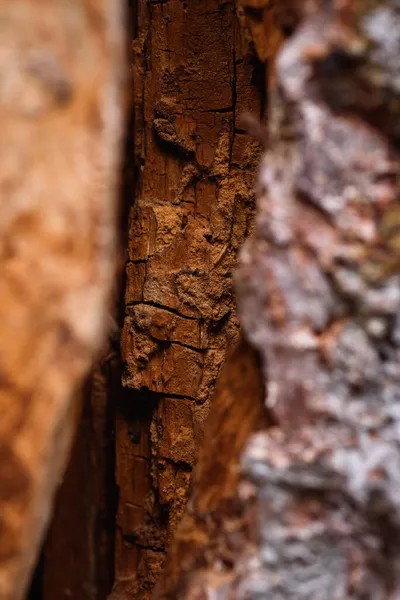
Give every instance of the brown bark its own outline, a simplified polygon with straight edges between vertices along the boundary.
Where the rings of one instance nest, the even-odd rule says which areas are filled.
[[[191,598],[331,600],[335,598],[382,599],[399,597],[399,480],[398,422],[399,356],[398,318],[400,313],[398,243],[399,193],[397,183],[400,162],[398,153],[399,65],[397,54],[400,41],[397,1],[322,3],[320,9],[311,11],[277,56],[277,88],[270,106],[269,148],[262,162],[259,177],[259,200],[255,231],[241,253],[241,263],[236,276],[241,321],[250,340],[261,354],[267,394],[266,403],[273,425],[252,437],[242,457],[234,526],[228,528],[232,514],[225,509],[207,544],[208,553],[197,555],[193,546],[173,541],[173,582],[163,586],[160,597]],[[192,534],[203,518],[206,523],[212,518],[209,510],[195,510],[184,517]],[[221,561],[220,548],[231,542],[230,561]],[[206,497],[206,488],[192,491],[195,499],[198,492]]]
[[[87,370],[104,334],[105,313],[113,275],[115,244],[115,187],[120,129],[119,83],[122,63],[121,26],[118,2],[59,2],[24,0],[0,1],[1,38],[0,45],[0,127],[1,131],[0,154],[0,246],[1,250],[0,269],[0,364],[1,376],[0,405],[0,599],[17,599],[23,597],[37,551],[51,511],[53,497],[64,467],[76,421],[76,390]]]
[[[134,52],[134,114],[136,186],[131,217],[126,298],[126,315],[122,341],[126,393],[117,417],[117,481],[119,493],[115,566],[117,582],[114,590],[129,590],[133,598],[148,598],[161,570],[167,545],[186,505],[191,477],[215,381],[225,357],[226,348],[238,342],[238,328],[231,286],[231,273],[239,245],[250,231],[254,202],[252,187],[261,145],[245,136],[236,121],[238,114],[245,110],[261,115],[264,80],[263,68],[250,51],[248,43],[242,38],[233,1],[186,2],[177,1],[147,3],[142,0],[136,4]]]

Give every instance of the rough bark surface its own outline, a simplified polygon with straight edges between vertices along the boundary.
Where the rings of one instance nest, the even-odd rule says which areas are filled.
[[[236,280],[241,322],[250,341],[261,352],[270,427],[252,437],[242,457],[234,527],[229,527],[231,513],[226,507],[206,546],[208,551],[196,558],[195,547],[181,545],[180,530],[173,546],[180,555],[171,580],[160,591],[159,597],[293,600],[378,599],[399,598],[399,483],[400,479],[398,394],[400,381],[398,324],[400,311],[398,243],[399,204],[398,189],[399,157],[398,153],[400,10],[398,1],[326,2],[310,11],[277,57],[277,88],[270,105],[269,146],[259,173],[259,198],[255,232],[243,249]],[[212,512],[207,508],[184,517],[189,526],[188,540],[201,522],[211,522]],[[230,561],[221,560],[220,550],[231,542]],[[207,490],[193,489],[194,500],[199,490],[207,499]]]
[[[119,2],[94,2],[90,0],[65,2],[18,0],[11,2],[0,1],[1,38],[0,45],[0,229],[0,439],[0,599],[22,599],[28,582],[31,568],[50,514],[54,494],[63,470],[76,420],[76,391],[104,334],[107,303],[113,276],[115,240],[115,186],[120,128],[119,86],[122,62],[122,27]]]
[[[147,2],[140,0],[135,5],[135,38],[133,44],[135,153],[133,159],[137,175],[136,188],[131,218],[126,297],[126,315],[122,338],[123,378],[126,392],[117,416],[117,481],[119,488],[116,551],[116,594],[129,590],[132,598],[148,598],[161,570],[167,544],[181,516],[187,501],[190,481],[215,381],[225,357],[227,347],[238,341],[238,327],[232,295],[231,274],[239,244],[249,234],[254,206],[253,184],[261,146],[238,129],[237,115],[245,110],[261,115],[264,84],[263,68],[250,51],[248,42],[242,38],[233,2],[212,0],[201,2]]]

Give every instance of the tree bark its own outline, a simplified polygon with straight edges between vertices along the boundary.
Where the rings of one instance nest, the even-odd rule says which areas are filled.
[[[227,347],[236,345],[239,334],[231,283],[231,274],[239,244],[249,234],[254,207],[253,182],[261,148],[259,143],[246,137],[237,122],[238,115],[246,109],[260,116],[263,110],[264,72],[240,31],[233,2],[210,0],[201,3],[176,0],[157,3],[140,0],[135,4],[134,75],[134,164],[136,179],[130,223],[129,259],[127,266],[126,313],[122,339],[123,381],[127,391],[117,414],[116,439],[117,482],[119,489],[116,549],[116,593],[127,591],[135,598],[149,598],[164,561],[166,547],[186,505],[191,478],[215,381],[225,357]]]
[[[5,0],[0,2],[1,39],[0,44],[0,160],[0,246],[1,250],[0,267],[0,381],[0,599],[17,600],[24,596],[31,569],[50,515],[54,494],[62,474],[79,410],[76,392],[103,338],[115,259],[115,198],[121,118],[119,91],[122,63],[122,28],[119,2],[94,3],[90,0],[65,2],[17,0],[10,3]]]

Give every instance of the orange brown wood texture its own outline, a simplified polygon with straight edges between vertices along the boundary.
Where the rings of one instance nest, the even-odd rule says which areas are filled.
[[[119,496],[115,555],[116,593],[128,591],[132,598],[148,598],[160,574],[168,544],[187,503],[191,479],[215,382],[228,349],[237,343],[239,333],[232,292],[231,275],[239,246],[251,229],[254,209],[253,185],[261,147],[238,128],[238,115],[247,110],[260,117],[263,111],[264,85],[264,66],[256,57],[249,42],[242,36],[234,3],[229,1],[183,2],[179,0],[147,3],[142,0],[135,5],[133,50],[134,100],[132,163],[136,176],[130,219],[129,253],[127,267],[126,312],[122,338],[123,382],[125,394],[118,410],[116,429],[116,468]]]

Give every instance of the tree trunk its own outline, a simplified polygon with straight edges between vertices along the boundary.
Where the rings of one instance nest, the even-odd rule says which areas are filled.
[[[264,405],[264,384],[258,354],[242,339],[227,359],[218,380],[200,454],[194,475],[189,507],[174,535],[167,559],[167,563],[154,595],[156,599],[196,598],[190,584],[190,594],[186,587],[192,576],[199,569],[203,570],[211,568],[217,560],[223,569],[232,564],[232,540],[239,534],[238,527],[242,526],[236,495],[239,472],[238,466],[241,453],[251,434],[267,426],[267,417]]]
[[[134,126],[136,180],[130,223],[129,258],[127,266],[126,314],[122,340],[123,378],[126,394],[118,410],[116,430],[116,469],[119,492],[115,565],[117,581],[114,592],[128,590],[132,598],[149,598],[164,561],[166,548],[186,506],[191,478],[214,385],[228,347],[236,345],[239,335],[231,284],[231,274],[239,246],[250,230],[254,204],[252,188],[261,145],[246,137],[237,122],[238,115],[246,109],[260,116],[263,109],[264,71],[241,34],[233,1],[182,2],[178,0],[156,3],[138,0],[135,11],[134,68]]]
[[[104,336],[104,325],[115,263],[115,193],[121,118],[119,91],[122,62],[122,28],[119,2],[94,3],[89,0],[65,2],[22,0],[1,0],[0,5],[1,36],[0,47],[0,125],[1,131],[0,154],[0,248],[0,319],[1,325],[0,348],[1,380],[0,407],[0,599],[17,600],[24,597],[32,566],[50,515],[54,493],[61,478],[79,410],[77,391]]]

